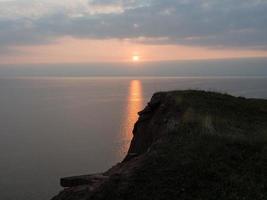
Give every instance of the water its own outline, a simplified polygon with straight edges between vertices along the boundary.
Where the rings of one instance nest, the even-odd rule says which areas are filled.
[[[0,199],[7,200],[48,200],[60,190],[59,183],[59,177],[99,172],[104,171],[122,159],[126,152],[132,136],[131,132],[133,125],[137,118],[136,113],[141,110],[155,91],[182,89],[205,89],[229,93],[235,95],[248,97],[267,98],[267,77],[193,77],[137,78],[109,78],[105,77],[91,78],[35,78],[5,78],[0,79],[0,183]]]

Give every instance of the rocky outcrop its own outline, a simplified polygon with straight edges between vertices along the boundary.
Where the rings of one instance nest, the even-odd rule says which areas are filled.
[[[79,176],[62,178],[60,181],[61,186],[65,188],[61,193],[53,198],[53,200],[77,199],[85,199],[92,198],[102,192],[103,188],[107,185],[117,183],[124,189],[127,182],[131,175],[140,165],[144,158],[142,155],[149,151],[151,145],[159,140],[162,136],[175,129],[175,128],[179,123],[180,110],[175,103],[171,93],[165,93],[163,92],[154,94],[150,101],[147,105],[144,110],[138,113],[139,117],[138,121],[135,123],[133,131],[133,138],[128,152],[124,160],[113,167],[105,173],[89,175],[83,175]]]
[[[267,182],[260,177],[267,176],[267,169],[263,163],[267,163],[266,139],[267,131],[267,101],[261,100],[239,98],[217,93],[198,91],[175,91],[171,92],[160,92],[155,94],[143,111],[139,112],[139,118],[134,127],[133,136],[129,150],[124,160],[104,173],[72,177],[62,178],[60,183],[65,189],[51,200],[98,200],[107,199],[111,200],[142,199],[249,199],[253,193],[258,192],[252,199],[263,199],[267,194]],[[261,172],[255,174],[256,169]]]
[[[63,187],[74,187],[82,185],[90,185],[91,187],[90,191],[91,190],[92,190],[98,186],[108,178],[108,177],[102,174],[94,174],[90,175],[86,175],[70,177],[62,178],[61,177],[60,184]]]

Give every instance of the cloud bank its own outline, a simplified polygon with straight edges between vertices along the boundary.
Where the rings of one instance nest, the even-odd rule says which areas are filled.
[[[52,0],[0,0],[0,54],[9,51],[11,46],[26,45],[34,45],[52,43],[57,39],[65,36],[69,36],[77,38],[96,39],[116,39],[129,40],[149,44],[163,44],[201,46],[209,48],[226,48],[259,49],[267,49],[267,0],[150,0],[63,0],[56,2]]]

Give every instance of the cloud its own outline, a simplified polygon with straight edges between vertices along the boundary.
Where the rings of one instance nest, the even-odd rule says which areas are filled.
[[[5,48],[14,45],[40,44],[52,42],[57,38],[65,36],[70,36],[78,38],[103,39],[109,38],[118,39],[125,39],[150,44],[175,44],[195,46],[201,46],[211,48],[232,48],[263,49],[267,49],[267,0],[261,0],[161,0],[68,0],[63,0],[56,3],[51,0],[42,1],[26,0],[19,1],[0,1],[0,48]]]

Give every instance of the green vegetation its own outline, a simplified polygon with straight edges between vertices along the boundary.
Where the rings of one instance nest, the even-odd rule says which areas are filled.
[[[177,104],[181,109],[184,114],[182,118],[182,123],[178,131],[183,132],[189,128],[188,132],[207,134],[215,134],[224,137],[229,137],[247,140],[255,142],[254,140],[263,141],[267,142],[267,100],[251,99],[247,99],[240,97],[234,97],[229,95],[212,92],[194,91],[180,91],[176,92]]]

